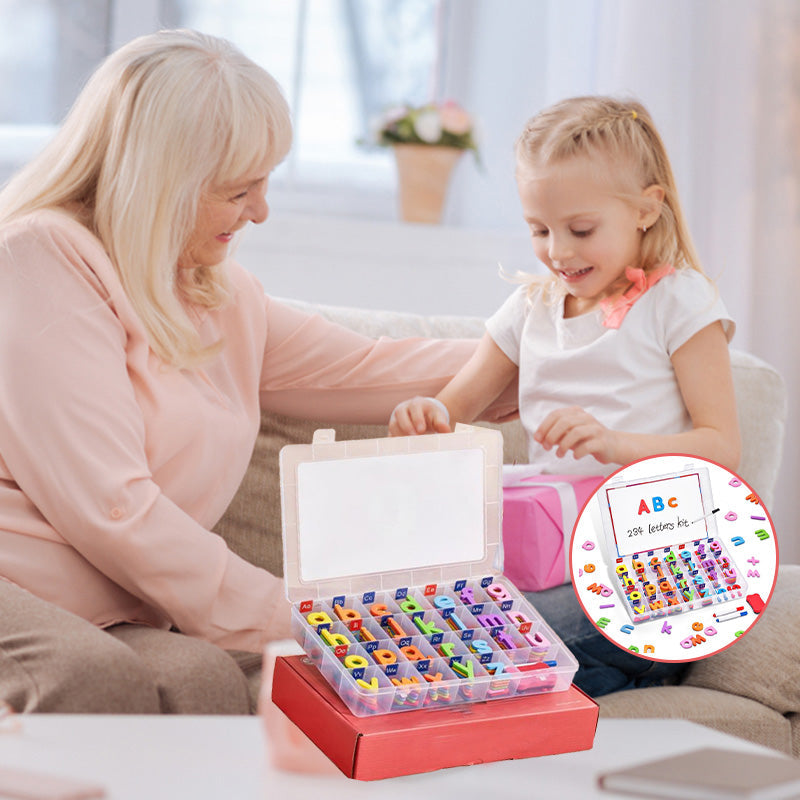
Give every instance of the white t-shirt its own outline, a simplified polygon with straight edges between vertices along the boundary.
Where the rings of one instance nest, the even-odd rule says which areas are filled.
[[[542,474],[609,474],[619,466],[601,464],[590,456],[577,460],[568,452],[562,459],[538,445],[531,437],[548,413],[561,407],[578,405],[610,429],[628,432],[669,435],[691,430],[691,421],[683,401],[670,356],[694,334],[720,319],[729,342],[736,328],[714,286],[701,274],[691,269],[680,269],[660,280],[635,301],[617,330],[603,326],[603,311],[599,307],[586,314],[564,319],[564,297],[549,305],[544,302],[542,289],[537,287],[528,300],[526,286],[520,287],[486,323],[487,331],[499,347],[519,368],[519,402],[521,421],[528,436],[529,462]]]

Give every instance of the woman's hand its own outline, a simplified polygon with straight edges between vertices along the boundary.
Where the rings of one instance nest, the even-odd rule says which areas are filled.
[[[389,436],[412,435],[431,433],[445,433],[452,432],[444,405],[430,397],[416,397],[396,405],[391,415],[389,423]]]
[[[556,456],[562,458],[571,450],[576,460],[588,455],[594,457],[600,463],[618,463],[617,452],[617,433],[607,428],[591,415],[578,406],[560,408],[547,415],[534,434],[534,439],[548,451],[556,447]]]

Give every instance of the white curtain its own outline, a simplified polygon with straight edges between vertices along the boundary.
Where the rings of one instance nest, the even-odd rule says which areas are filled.
[[[797,263],[800,244],[800,5],[792,0],[764,0],[758,22],[758,76],[749,100],[753,170],[753,181],[745,197],[750,226],[742,282],[748,292],[741,305],[749,314],[748,344],[751,351],[775,365],[783,375],[789,392],[789,415],[783,462],[773,514],[782,561],[800,563],[800,548],[794,515],[800,476],[800,417],[796,404],[800,387],[800,270]]]
[[[716,279],[722,295],[739,328],[733,345],[767,360],[783,374],[791,397],[782,472],[771,512],[785,562],[800,562],[800,543],[793,530],[793,497],[800,482],[800,424],[792,402],[800,384],[800,289],[800,269],[794,266],[800,235],[800,3],[788,0],[509,0],[500,4],[478,0],[456,4],[448,55],[447,88],[483,120],[482,152],[486,170],[460,169],[452,192],[451,223],[506,229],[521,225],[513,176],[512,144],[525,119],[547,104],[567,96],[594,92],[636,96],[650,109],[667,144],[688,218],[706,271]],[[536,262],[526,264],[506,265],[529,268]]]

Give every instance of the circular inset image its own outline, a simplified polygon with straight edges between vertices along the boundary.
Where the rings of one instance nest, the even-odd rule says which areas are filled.
[[[759,497],[741,478],[715,463],[689,455],[665,455],[634,462],[608,477],[586,504],[573,529],[570,552],[570,568],[574,589],[586,615],[603,634],[620,647],[651,660],[677,662],[707,657],[730,645],[750,629],[769,600],[774,587],[778,563],[778,549],[772,522]]]

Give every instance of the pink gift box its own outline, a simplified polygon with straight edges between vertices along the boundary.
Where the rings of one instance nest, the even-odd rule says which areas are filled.
[[[569,475],[538,475],[526,474],[517,467],[504,469],[503,517],[504,574],[520,589],[526,591],[538,591],[569,582],[569,544],[577,515],[605,478],[601,476]]]

